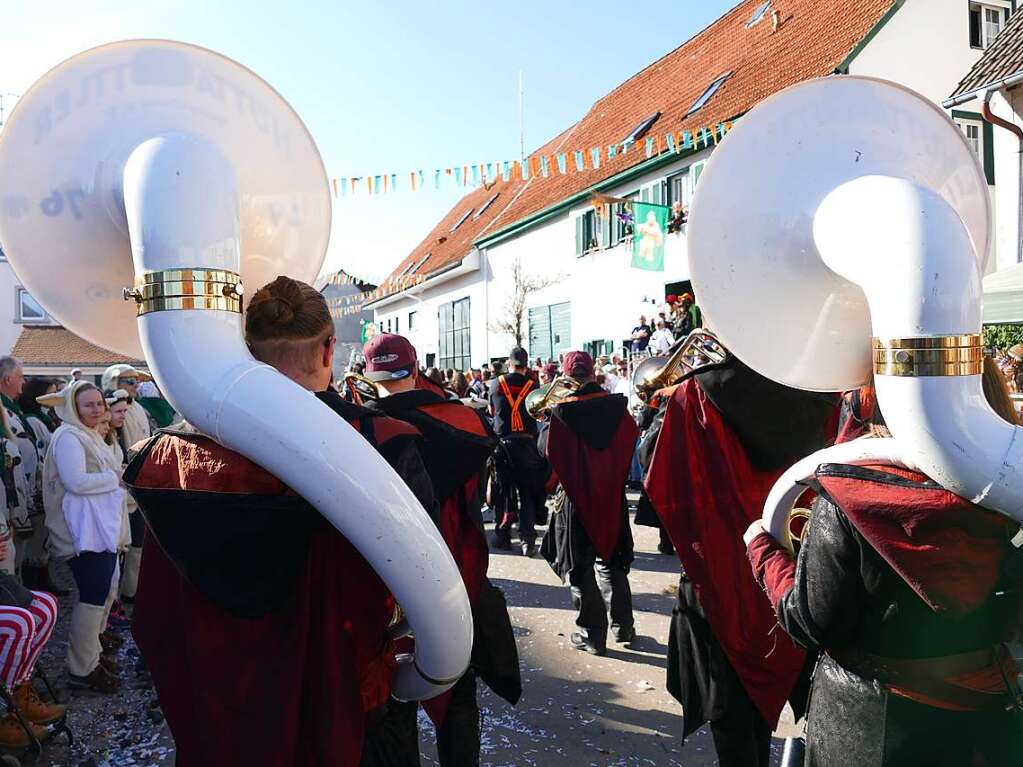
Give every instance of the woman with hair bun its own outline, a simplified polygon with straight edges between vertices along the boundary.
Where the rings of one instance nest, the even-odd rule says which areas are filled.
[[[339,765],[347,767],[402,767],[419,764],[416,731],[389,712],[388,701],[396,660],[388,630],[398,615],[393,597],[360,553],[310,505],[264,469],[189,427],[152,437],[129,465],[124,475],[149,526],[132,630],[152,675],[182,764]],[[413,427],[345,402],[330,385],[336,336],[324,296],[307,284],[281,276],[255,293],[245,311],[245,337],[254,358],[270,365],[326,404],[324,419],[331,410],[361,432],[403,478],[427,510],[434,509],[433,491],[417,447],[420,435]]]

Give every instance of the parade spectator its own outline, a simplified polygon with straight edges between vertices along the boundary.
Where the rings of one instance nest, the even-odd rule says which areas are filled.
[[[664,319],[658,319],[656,323],[656,328],[650,338],[649,347],[654,355],[663,355],[668,353],[674,343],[675,339],[671,332],[667,327]]]
[[[467,380],[465,374],[460,371],[455,371],[449,383],[450,388],[457,394],[459,398],[463,398],[469,396],[469,385]]]
[[[435,367],[426,368],[425,375],[432,383],[443,388],[446,384],[443,376],[440,370]]]
[[[676,200],[672,205],[669,216],[668,229],[669,233],[682,234],[685,230],[685,226],[688,220],[688,212],[680,200]]]
[[[470,372],[469,390],[470,396],[477,398],[485,398],[486,394],[486,387],[483,379],[481,370],[473,368]]]
[[[94,384],[78,380],[53,397],[60,399],[57,409],[63,423],[53,436],[43,469],[43,491],[50,550],[54,556],[67,561],[79,591],[79,601],[72,610],[67,661],[71,687],[105,693],[116,692],[121,686],[115,663],[104,655],[103,638],[118,576],[117,552],[128,542],[127,505],[120,479],[122,465],[97,430],[108,410],[103,395]]]
[[[641,315],[639,318],[639,324],[633,328],[631,335],[631,351],[634,353],[642,353],[647,349],[651,333],[651,329],[645,316]]]
[[[552,361],[545,364],[540,373],[540,382],[542,386],[550,383],[558,376],[558,365]]]
[[[52,411],[43,407],[36,398],[57,392],[57,383],[51,379],[45,378],[31,378],[26,381],[23,390],[17,401],[19,406],[26,417],[27,424],[33,431],[36,437],[40,458],[44,458],[49,446],[52,434],[57,427],[52,416]]]
[[[76,368],[72,369],[70,381],[74,382],[82,379],[83,375],[81,369]]]

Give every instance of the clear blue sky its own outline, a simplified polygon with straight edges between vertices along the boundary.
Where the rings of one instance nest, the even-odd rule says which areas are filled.
[[[578,119],[597,98],[716,19],[739,0],[688,0],[640,5],[604,0],[518,0],[508,3],[398,0],[391,2],[312,1],[122,0],[33,2],[5,0],[0,11],[0,92],[20,93],[52,65],[86,47],[129,37],[167,37],[209,47],[240,61],[269,81],[289,100],[310,127],[332,176],[353,176],[517,158],[519,152],[518,75],[521,69],[525,83],[525,140],[527,153]],[[336,201],[328,265],[379,280],[416,245],[460,194],[430,191]]]

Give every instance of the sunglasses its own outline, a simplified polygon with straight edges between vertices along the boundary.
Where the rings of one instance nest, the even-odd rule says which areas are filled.
[[[119,383],[124,385],[131,386],[138,384],[138,379],[134,378],[119,378],[118,381]]]

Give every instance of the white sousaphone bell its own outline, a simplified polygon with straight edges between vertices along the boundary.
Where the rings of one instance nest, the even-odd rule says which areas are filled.
[[[458,570],[434,524],[398,476],[359,434],[312,395],[249,354],[242,337],[241,284],[253,290],[283,273],[311,283],[322,265],[330,233],[331,199],[321,156],[302,121],[281,96],[250,70],[219,54],[179,42],[144,40],[114,43],[81,53],[49,71],[22,96],[0,135],[0,242],[20,280],[54,318],[90,341],[132,357],[145,356],[160,387],[174,407],[199,430],[272,472],[317,508],[367,559],[401,604],[416,640],[414,656],[399,666],[393,693],[404,700],[433,697],[451,686],[468,666],[473,634],[469,604]]]
[[[873,372],[877,398],[893,438],[858,440],[816,452],[787,471],[773,488],[765,507],[764,527],[784,541],[790,507],[819,465],[887,463],[918,469],[949,491],[1023,523],[1023,476],[1016,473],[1023,457],[1023,430],[1002,420],[988,407],[982,391],[981,282],[990,247],[991,217],[988,186],[976,156],[954,123],[934,104],[902,86],[870,78],[837,76],[798,84],[766,100],[741,119],[712,156],[695,195],[689,227],[689,255],[694,284],[709,325],[727,347],[753,369],[782,384],[813,391],[841,391],[867,384]]]

